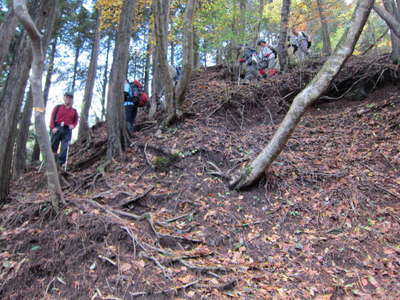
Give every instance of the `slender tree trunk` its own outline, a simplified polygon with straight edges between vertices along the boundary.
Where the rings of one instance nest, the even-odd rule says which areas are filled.
[[[287,37],[288,26],[288,22],[290,11],[291,0],[283,0],[282,4],[281,13],[281,17],[280,32],[278,48],[280,68],[282,72],[285,72],[287,68],[288,62],[288,57],[286,45]]]
[[[21,37],[15,52],[14,61],[11,66],[7,80],[1,96],[0,107],[0,133],[0,202],[6,200],[8,193],[9,184],[11,177],[11,166],[17,129],[17,124],[19,109],[21,105],[29,75],[32,60],[31,47],[28,42],[25,32]],[[41,2],[41,6],[37,6],[33,5],[32,14],[35,17],[38,28],[43,28],[47,18],[51,16],[51,11],[55,9],[54,1],[48,0]]]
[[[265,4],[265,0],[259,0],[258,17],[258,22],[256,26],[255,35],[252,43],[255,48],[260,37],[261,28],[263,21],[263,12]]]
[[[192,58],[193,64],[193,69],[198,69],[200,66],[200,41],[198,36],[195,32],[194,34],[193,39],[193,46],[192,46],[194,50],[193,59]]]
[[[103,121],[106,115],[106,93],[108,81],[108,75],[109,55],[111,47],[111,36],[108,37],[107,46],[106,60],[105,64],[103,77],[102,88],[101,104],[102,106],[102,116],[101,118]]]
[[[98,12],[96,19],[96,29],[89,66],[84,95],[83,100],[83,104],[80,116],[80,119],[78,131],[78,138],[80,139],[89,137],[89,125],[88,120],[90,107],[92,102],[93,94],[93,90],[96,77],[99,47],[100,35],[100,13]]]
[[[22,114],[22,118],[19,123],[18,136],[17,134],[15,153],[13,161],[14,163],[14,177],[18,178],[22,174],[26,171],[26,164],[27,154],[26,147],[29,135],[29,130],[31,122],[32,110],[33,104],[33,100],[31,88],[30,88],[26,99]]]
[[[323,44],[323,53],[325,56],[329,56],[331,54],[332,50],[331,46],[329,33],[328,26],[324,12],[323,5],[323,0],[316,0],[319,14],[320,18]]]
[[[44,154],[47,168],[47,179],[53,207],[58,213],[61,202],[64,202],[62,194],[55,160],[52,152],[45,122],[45,110],[42,91],[42,77],[44,62],[44,57],[40,32],[38,30],[32,20],[25,5],[25,0],[14,0],[14,8],[20,22],[22,23],[30,38],[32,43],[32,50],[33,56],[31,81],[32,93],[35,111],[35,126],[41,150]]]
[[[0,47],[0,76],[4,68],[3,67],[4,63],[6,60],[7,55],[9,52],[10,45],[13,37],[15,33],[17,24],[17,20],[16,16],[12,7],[13,6],[9,4],[9,10],[4,22],[0,25],[0,42],[1,40]]]
[[[73,73],[70,91],[73,93],[75,92],[75,87],[77,78],[78,68],[79,59],[81,48],[81,44],[79,43],[76,45],[74,59]]]
[[[170,44],[170,62],[171,66],[174,66],[175,62],[175,44],[176,43],[172,42]]]
[[[345,32],[334,53],[328,59],[322,68],[314,78],[295,98],[287,114],[269,143],[255,159],[236,176],[230,181],[230,187],[238,189],[249,186],[259,179],[268,169],[272,163],[281,152],[304,113],[307,107],[317,99],[328,87],[347,59],[352,53],[372,8],[374,0],[360,0],[357,5],[349,29]]]
[[[127,75],[128,59],[128,54],[130,39],[130,35],[133,22],[133,13],[135,8],[136,0],[123,0],[122,12],[120,18],[113,58],[113,61],[110,74],[110,82],[107,99],[107,129],[108,137],[107,158],[110,160],[120,155],[128,143],[125,121],[125,116],[123,112],[123,86]]]
[[[51,45],[51,49],[50,54],[48,60],[49,60],[44,89],[44,106],[47,107],[48,98],[51,85],[51,82],[52,76],[54,72],[54,63],[56,52],[57,47],[58,39],[59,38],[55,37]],[[36,137],[35,139],[35,143],[33,148],[31,161],[34,162],[34,161],[38,161],[40,158],[40,148]]]
[[[148,94],[149,94],[150,70],[151,44],[151,30],[149,30],[148,41],[146,48],[145,66],[144,71],[144,91]]]

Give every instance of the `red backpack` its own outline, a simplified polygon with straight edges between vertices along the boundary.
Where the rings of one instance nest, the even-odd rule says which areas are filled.
[[[147,105],[148,101],[148,95],[144,92],[143,91],[140,95],[138,103],[138,107],[143,107]]]

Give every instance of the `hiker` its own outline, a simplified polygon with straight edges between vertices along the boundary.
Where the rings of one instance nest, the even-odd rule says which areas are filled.
[[[61,151],[56,159],[59,165],[62,166],[66,162],[66,158],[70,140],[72,135],[72,131],[76,126],[78,122],[78,115],[77,111],[73,107],[73,94],[67,91],[64,95],[64,104],[62,104],[55,106],[52,112],[50,121],[51,137],[51,144],[53,153],[57,154],[57,151],[61,142]]]
[[[293,35],[288,37],[289,43],[289,47],[293,47],[293,54],[297,57],[300,62],[304,61],[309,54],[309,48],[311,47],[311,43],[310,39],[306,33],[302,31],[297,31],[297,30],[293,28],[292,31]]]
[[[148,96],[143,90],[141,83],[137,80],[130,82],[126,79],[124,86],[124,104],[127,127],[128,133],[131,134],[134,132],[134,125],[137,113],[138,107],[142,107],[146,105],[148,101]]]
[[[267,44],[265,40],[259,40],[257,44],[260,48],[260,50],[258,54],[258,62],[259,60],[258,66],[260,75],[264,78],[265,78],[270,74],[276,74],[277,72],[276,67],[277,65],[277,53],[275,49],[268,44]],[[271,72],[268,70],[275,70],[276,72]]]
[[[240,60],[239,58],[240,68],[241,68],[245,70],[245,74],[243,83],[248,84],[251,80],[258,79],[259,79],[260,76],[258,72],[258,63],[256,50],[246,45],[245,44],[242,48],[243,56],[242,54]]]

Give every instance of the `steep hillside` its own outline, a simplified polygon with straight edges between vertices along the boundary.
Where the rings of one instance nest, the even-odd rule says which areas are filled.
[[[124,156],[103,170],[107,134],[103,123],[93,127],[91,142],[78,141],[71,149],[70,169],[63,176],[63,184],[68,205],[59,216],[54,216],[50,209],[43,175],[36,168],[14,183],[11,202],[0,209],[0,283],[0,298],[5,299],[318,299],[358,298],[363,299],[398,299],[400,295],[400,143],[400,84],[393,81],[395,69],[382,57],[375,60],[353,58],[321,101],[311,107],[264,180],[248,191],[231,191],[226,186],[227,177],[251,160],[266,145],[295,95],[317,69],[317,64],[244,87],[228,79],[225,69],[217,66],[196,72],[193,76],[187,96],[186,108],[189,113],[183,121],[161,133],[153,123],[140,121],[136,135]],[[360,90],[369,96],[359,101]]]

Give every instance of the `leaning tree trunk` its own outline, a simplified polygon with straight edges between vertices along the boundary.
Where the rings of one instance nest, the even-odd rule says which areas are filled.
[[[398,38],[391,30],[391,41],[392,45],[391,60],[396,63],[400,64],[400,38]],[[398,23],[398,27],[400,27],[400,7],[396,7],[396,3],[392,0],[383,0],[384,6],[387,11],[391,14]]]
[[[128,64],[128,54],[130,39],[130,35],[133,22],[133,13],[135,8],[136,0],[124,0],[123,3],[116,40],[113,57],[113,61],[110,74],[110,80],[107,101],[107,118],[106,116],[108,138],[107,151],[107,158],[109,160],[120,155],[125,147],[128,143],[128,140],[125,123],[125,116],[123,112],[123,87],[126,76]]]
[[[233,178],[229,184],[231,188],[240,189],[251,185],[257,181],[268,169],[272,163],[282,150],[304,113],[307,107],[321,95],[328,87],[354,49],[356,43],[373,6],[374,0],[360,0],[355,10],[351,24],[349,28],[344,34],[335,51],[328,59],[322,68],[314,78],[295,98],[287,114],[269,143],[256,158],[237,175]]]
[[[323,53],[326,57],[330,55],[332,51],[327,21],[326,20],[325,13],[323,7],[323,0],[316,0],[320,19],[321,24],[321,28],[323,45]]]
[[[32,65],[31,84],[35,115],[35,127],[38,137],[41,152],[44,154],[47,168],[46,169],[48,185],[51,196],[50,195],[53,207],[58,213],[59,210],[60,202],[64,202],[62,194],[55,160],[52,152],[45,122],[45,111],[42,90],[42,77],[44,62],[44,56],[42,46],[41,35],[32,20],[25,5],[25,0],[14,0],[14,8],[19,20],[22,24],[30,37],[32,45],[32,52],[33,58]]]
[[[375,4],[373,8],[374,8],[374,11],[385,21],[387,25],[390,29],[391,33],[392,33],[398,38],[400,38],[400,21],[397,20],[395,16],[394,16],[383,8],[376,4]]]
[[[9,184],[11,177],[11,165],[15,139],[17,130],[17,123],[19,112],[29,75],[32,59],[31,49],[25,32],[21,36],[15,52],[14,60],[9,71],[6,84],[2,92],[0,103],[0,193],[0,201],[4,201],[8,197]],[[36,23],[39,28],[43,28],[46,20],[51,14],[49,13],[54,10],[54,1],[50,0],[43,0],[40,6],[33,5],[32,12],[35,17]]]
[[[9,11],[6,17],[4,22],[0,25],[0,42],[1,40],[0,47],[0,75],[1,75],[3,68],[4,63],[8,54],[11,42],[15,32],[17,24],[17,20],[16,16],[12,7],[13,6],[9,4]]]
[[[279,58],[280,68],[282,72],[285,72],[287,68],[288,62],[288,57],[286,45],[288,26],[288,22],[290,11],[291,0],[283,0],[282,4],[281,13],[280,35],[279,40],[278,48]]]
[[[90,107],[92,102],[93,94],[93,90],[96,77],[97,66],[99,49],[100,33],[100,13],[98,12],[96,19],[96,29],[91,56],[85,88],[83,99],[83,104],[80,116],[78,131],[78,139],[87,138],[89,137],[89,125],[88,120]]]
[[[27,153],[26,148],[29,135],[29,131],[30,127],[32,114],[33,100],[31,89],[29,90],[27,101],[22,114],[22,117],[19,123],[18,134],[16,140],[16,144],[14,156],[15,157],[14,161],[16,176],[21,175],[26,169]],[[46,29],[45,34],[42,39],[42,46],[45,50],[54,32],[54,26],[56,18],[58,14],[58,6],[59,2],[56,0],[52,6],[50,11],[48,13],[48,17],[46,21],[45,27]],[[44,107],[46,107],[47,98],[48,98],[49,87],[47,79],[48,75],[47,73],[44,94]],[[55,45],[52,45],[52,49],[50,54],[53,58],[50,57],[50,61],[53,65],[54,61],[54,57]],[[55,41],[56,44],[56,38]]]
[[[47,104],[48,98],[51,85],[51,79],[54,72],[54,63],[57,47],[58,36],[55,36],[53,42],[51,43],[51,47],[50,54],[48,60],[48,68],[47,70],[45,83],[44,90],[44,105],[46,108]],[[35,142],[32,153],[31,161],[34,162],[39,160],[40,158],[40,148],[36,138],[35,137]]]

